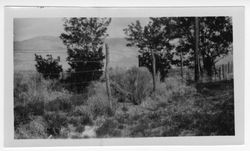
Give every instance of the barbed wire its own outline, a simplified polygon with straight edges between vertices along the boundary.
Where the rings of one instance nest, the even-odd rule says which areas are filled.
[[[64,60],[62,61],[69,62],[98,62],[98,63],[102,61],[103,60],[97,61],[87,61],[89,60],[82,61],[84,60],[80,61],[81,60],[71,61]],[[19,61],[37,61],[35,60],[27,59],[29,60],[25,59],[27,60],[14,59],[14,60]]]
[[[64,82],[60,82],[53,84],[53,83],[50,85],[54,85],[57,86],[55,85],[61,86],[65,86],[78,85],[90,84],[90,83],[94,81],[92,80],[88,81],[76,82],[69,82],[71,81]],[[35,83],[39,83],[37,80]]]
[[[59,83],[59,85],[75,85],[88,84],[92,82],[90,81],[84,81],[82,82],[71,82],[63,83]]]
[[[106,70],[84,70],[86,71],[81,71],[73,72],[75,71],[70,72],[64,71],[59,73],[51,72],[45,73],[41,73],[37,72],[38,76],[39,74],[52,75],[56,75],[60,74],[58,75],[63,74],[76,74],[81,73],[96,72],[102,72],[100,71],[104,72]],[[33,72],[31,73],[26,72],[28,73],[24,73],[27,74],[36,74],[34,72],[36,71]]]
[[[63,86],[67,86],[80,85],[88,84],[92,82],[93,82],[93,76],[91,76],[91,80],[89,80],[78,82],[73,81],[64,79],[58,80],[59,81],[54,84],[56,86],[57,85],[61,86],[59,85]],[[36,78],[42,77],[42,75],[43,74],[40,73],[36,74]],[[40,80],[36,79],[35,82],[38,83],[40,83],[38,81]]]
[[[39,53],[62,53],[67,54],[67,52],[57,51],[34,51],[36,52],[32,51],[14,51],[14,55],[16,53],[30,53],[34,54]]]

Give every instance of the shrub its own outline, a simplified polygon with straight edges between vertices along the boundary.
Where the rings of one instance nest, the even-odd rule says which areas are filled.
[[[121,70],[115,71],[114,70],[110,77],[112,81],[115,84],[111,85],[115,96],[118,97],[118,100],[128,100],[134,103],[135,104],[140,104],[143,99],[150,94],[150,92],[152,88],[150,83],[151,81],[151,76],[149,71],[145,68],[132,67],[132,68],[125,72]]]
[[[62,72],[62,67],[63,66],[59,65],[60,57],[59,57],[56,59],[53,58],[52,55],[47,55],[46,58],[44,58],[40,55],[35,54],[36,68],[37,71],[42,74],[45,79],[59,79],[60,75],[60,72]]]
[[[14,108],[14,126],[16,130],[19,126],[20,125],[28,123],[30,120],[30,116],[29,112],[26,107],[27,106],[21,105],[16,105]]]
[[[84,105],[75,107],[72,113],[70,113],[70,120],[69,122],[75,125],[80,125],[78,124],[83,125],[92,124],[92,117],[90,109],[89,110],[88,106],[82,106]]]
[[[39,99],[38,97],[37,99],[35,99],[32,101],[28,102],[28,104],[26,106],[26,110],[30,112],[29,113],[32,115],[36,115],[34,116],[39,115],[43,115],[44,113],[45,108],[44,107],[44,101]]]
[[[44,104],[43,100],[39,100],[39,98],[34,98],[34,100],[32,101],[26,102],[28,103],[16,104],[14,107],[14,121],[15,129],[20,125],[28,123],[31,119],[30,120],[30,116],[34,116],[43,115],[44,113]]]
[[[41,100],[45,101],[45,102],[54,100],[57,98],[68,98],[73,95],[61,87],[57,80],[47,80],[40,76],[39,74],[31,72],[26,72],[20,73],[22,72],[18,72],[14,74],[14,103],[17,104],[22,104],[26,103],[31,102],[34,100]]]
[[[30,93],[34,92],[32,91],[35,90],[36,90],[36,83],[37,79],[33,78],[35,77],[34,74],[28,73],[30,72],[25,73],[21,73],[19,72],[14,74],[14,105],[24,104],[28,104],[26,103],[29,102],[30,98]]]
[[[68,120],[67,122],[67,117],[66,113],[62,112],[47,112],[44,116],[45,121],[46,121],[48,126],[47,131],[48,134],[54,136],[58,136],[60,133],[61,128],[67,126]]]
[[[195,87],[187,85],[187,83],[180,78],[178,77],[169,77],[164,79],[166,80],[163,82],[159,82],[158,80],[156,85],[156,89],[155,93],[150,97],[154,97],[152,99],[157,101],[160,103],[165,103],[165,104],[183,100],[184,101],[190,96],[197,94]]]
[[[90,111],[91,115],[93,115],[94,118],[97,118],[95,117],[101,115],[105,115],[109,116],[112,115],[115,110],[116,106],[116,101],[115,103],[114,98],[111,98],[112,104],[112,110],[110,107],[110,103],[108,99],[105,83],[99,82],[92,82],[88,87],[88,99],[86,103]]]
[[[48,111],[70,111],[72,108],[72,104],[70,100],[63,98],[56,98],[55,100],[47,102],[45,105],[45,109]]]
[[[95,117],[102,115],[107,115],[109,116],[113,114],[113,112],[109,105],[108,99],[105,99],[105,97],[97,95],[90,97],[87,102],[87,106],[89,107],[90,111],[94,118]]]
[[[87,96],[88,94],[88,97],[96,96],[97,95],[103,98],[104,99],[108,99],[106,87],[106,83],[104,82],[94,81],[96,82],[91,82],[87,89],[88,89]]]
[[[76,106],[71,114],[71,115],[76,116],[86,115],[91,116],[90,109],[89,110],[88,106],[81,105],[83,106]]]
[[[149,110],[156,110],[157,108],[158,102],[155,100],[153,100],[153,97],[149,97],[145,98],[145,99],[140,105],[145,108]]]
[[[73,106],[80,106],[86,104],[88,97],[89,96],[85,93],[81,94],[75,94],[70,96],[69,99]]]
[[[98,137],[117,137],[121,135],[121,130],[120,130],[116,127],[119,125],[117,121],[113,118],[106,118],[103,116],[101,116],[101,117],[97,119],[98,126],[96,130],[96,133]]]
[[[24,104],[26,100],[25,100],[27,97],[26,92],[27,92],[29,88],[27,83],[25,83],[23,79],[24,79],[23,74],[14,74],[14,105],[23,104]]]
[[[15,132],[15,138],[20,139],[31,139],[46,138],[48,137],[47,132],[47,125],[43,118],[40,116],[36,116],[38,117],[34,117],[34,119],[27,124],[21,125]]]
[[[44,103],[60,98],[69,99],[72,95],[72,94],[65,90],[59,85],[58,86],[58,81],[54,80],[47,80],[43,78],[38,74],[30,72],[18,72],[14,74],[14,105],[22,104],[20,105],[22,105],[35,102],[46,102]]]

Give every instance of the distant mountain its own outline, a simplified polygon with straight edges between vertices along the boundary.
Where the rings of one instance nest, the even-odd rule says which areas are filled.
[[[36,37],[31,39],[20,41],[15,41],[14,44],[14,50],[17,51],[36,51],[49,50],[58,51],[62,50],[66,50],[65,44],[64,46],[62,42],[62,41],[59,37],[47,36],[42,36],[40,37]]]
[[[64,45],[59,37],[47,36],[39,36],[41,37],[37,37],[30,39],[22,41],[15,41],[14,44],[14,57],[15,69],[22,70],[30,70],[30,69],[34,70],[34,63],[35,65],[34,59],[34,55],[35,53],[45,55],[49,53],[53,55],[53,57],[55,57],[60,56],[61,60],[61,64],[62,64],[64,69],[67,69],[69,66],[67,62],[66,63],[67,51],[66,46]],[[108,43],[110,50],[110,66],[113,67],[125,67],[138,66],[138,60],[137,55],[138,53],[137,48],[132,47],[128,47],[126,46],[127,42],[124,38],[107,38],[106,41]],[[225,64],[229,62],[233,61],[233,56],[234,55],[230,54],[222,58],[219,58],[217,63],[216,64],[216,65]]]
[[[35,62],[34,61],[34,54],[37,53],[46,54],[51,52],[51,53],[54,57],[59,56],[61,57],[61,61],[64,68],[68,68],[67,61],[66,63],[67,51],[66,46],[63,44],[59,37],[47,36],[43,36],[39,37],[36,37],[31,39],[20,41],[15,41],[14,43],[15,61],[15,68],[18,68],[19,65],[21,71],[23,67],[31,68],[29,66],[33,67]],[[117,67],[115,66],[124,67],[138,66],[137,53],[137,49],[133,47],[128,47],[126,46],[127,42],[124,38],[107,38],[106,41],[108,43],[110,50],[110,63],[112,67]],[[21,60],[23,62],[17,62]]]

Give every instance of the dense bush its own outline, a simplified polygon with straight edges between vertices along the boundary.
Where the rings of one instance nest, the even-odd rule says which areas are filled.
[[[90,111],[94,118],[96,118],[98,116],[105,115],[109,116],[113,114],[113,110],[110,108],[109,101],[102,96],[101,96],[95,95],[97,96],[93,96],[89,98],[87,102],[87,106],[89,107]]]
[[[47,80],[43,78],[43,77],[36,73],[30,72],[26,71],[28,72],[21,73],[23,72],[18,72],[14,74],[14,104],[26,104],[31,101],[32,102],[35,100],[42,100],[46,102],[49,101],[53,100],[59,97],[62,98],[67,98],[71,96],[71,94],[62,87],[61,86],[57,80]]]
[[[20,128],[19,126],[15,132],[15,138],[20,139],[37,139],[46,138],[48,137],[47,130],[47,125],[43,118],[44,117],[38,116],[36,117],[28,123],[20,126]]]
[[[147,96],[150,95],[151,89],[152,91],[151,82],[151,76],[149,71],[145,68],[142,68],[134,67],[126,71],[122,71],[121,69],[115,69],[119,71],[112,71],[110,77],[112,81],[111,83],[113,95],[118,98],[121,102],[128,101],[132,102],[135,104],[140,104],[143,99]]]
[[[92,124],[92,117],[93,119],[91,112],[91,111],[88,106],[83,106],[84,105],[80,106],[76,106],[70,115],[71,117],[71,119],[75,117],[81,119],[79,120],[74,120],[78,122],[77,123],[73,123],[75,122],[71,120],[73,124],[78,125],[79,123],[83,125]]]
[[[35,128],[29,123],[33,121],[37,122],[36,121],[36,117],[40,117],[47,118],[43,120],[46,124],[50,123],[53,126],[54,121],[48,118],[48,111],[59,111],[61,110],[68,111],[71,107],[69,98],[71,97],[71,94],[62,88],[58,89],[53,89],[53,85],[55,85],[56,81],[50,80],[46,80],[42,77],[35,73],[29,72],[20,73],[14,73],[14,121],[15,129],[18,133],[17,138],[23,138],[25,133],[27,133],[27,137],[29,136],[28,133],[35,133],[31,131]],[[46,129],[44,133],[49,133]],[[28,131],[29,127],[32,130]],[[50,125],[47,125],[49,129]]]
[[[55,100],[47,102],[45,106],[46,111],[63,111],[67,112],[71,110],[72,108],[72,104],[70,100],[64,98],[60,99],[61,98],[56,98]]]
[[[52,55],[47,55],[46,58],[44,58],[40,55],[35,54],[36,68],[37,71],[42,74],[45,79],[58,79],[60,77],[60,73],[64,70],[62,70],[62,66],[60,64],[59,66],[60,57],[59,57],[56,59],[53,58]]]
[[[98,124],[100,124],[97,129],[96,132],[97,136],[100,137],[116,137],[121,136],[121,130],[120,130],[116,127],[118,127],[118,125],[117,121],[112,119],[113,118],[106,118],[104,119],[103,119],[101,123]]]
[[[67,99],[72,103],[73,106],[80,106],[86,104],[87,98],[88,100],[88,95],[85,93],[81,94],[79,94],[69,95],[71,96]]]
[[[27,111],[27,107],[24,105],[16,105],[14,108],[14,126],[16,130],[19,126],[27,123],[31,120],[29,116],[30,115],[28,109]]]
[[[46,121],[48,126],[47,131],[48,135],[56,136],[60,135],[60,132],[61,128],[67,126],[68,121],[67,120],[67,114],[63,112],[47,112],[44,116],[45,121]]]

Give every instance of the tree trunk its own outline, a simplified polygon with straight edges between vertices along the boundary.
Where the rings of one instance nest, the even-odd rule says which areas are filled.
[[[150,49],[152,57],[152,70],[153,84],[153,92],[155,92],[156,88],[156,81],[155,77],[156,73],[156,67],[155,56],[153,50],[154,49]]]
[[[199,68],[199,18],[197,17],[195,17],[195,81],[198,82],[200,77]]]
[[[208,77],[211,82],[213,74],[213,69],[214,63],[213,59],[212,59],[209,57],[205,57],[203,61],[204,62],[203,65],[204,63],[204,68]]]

